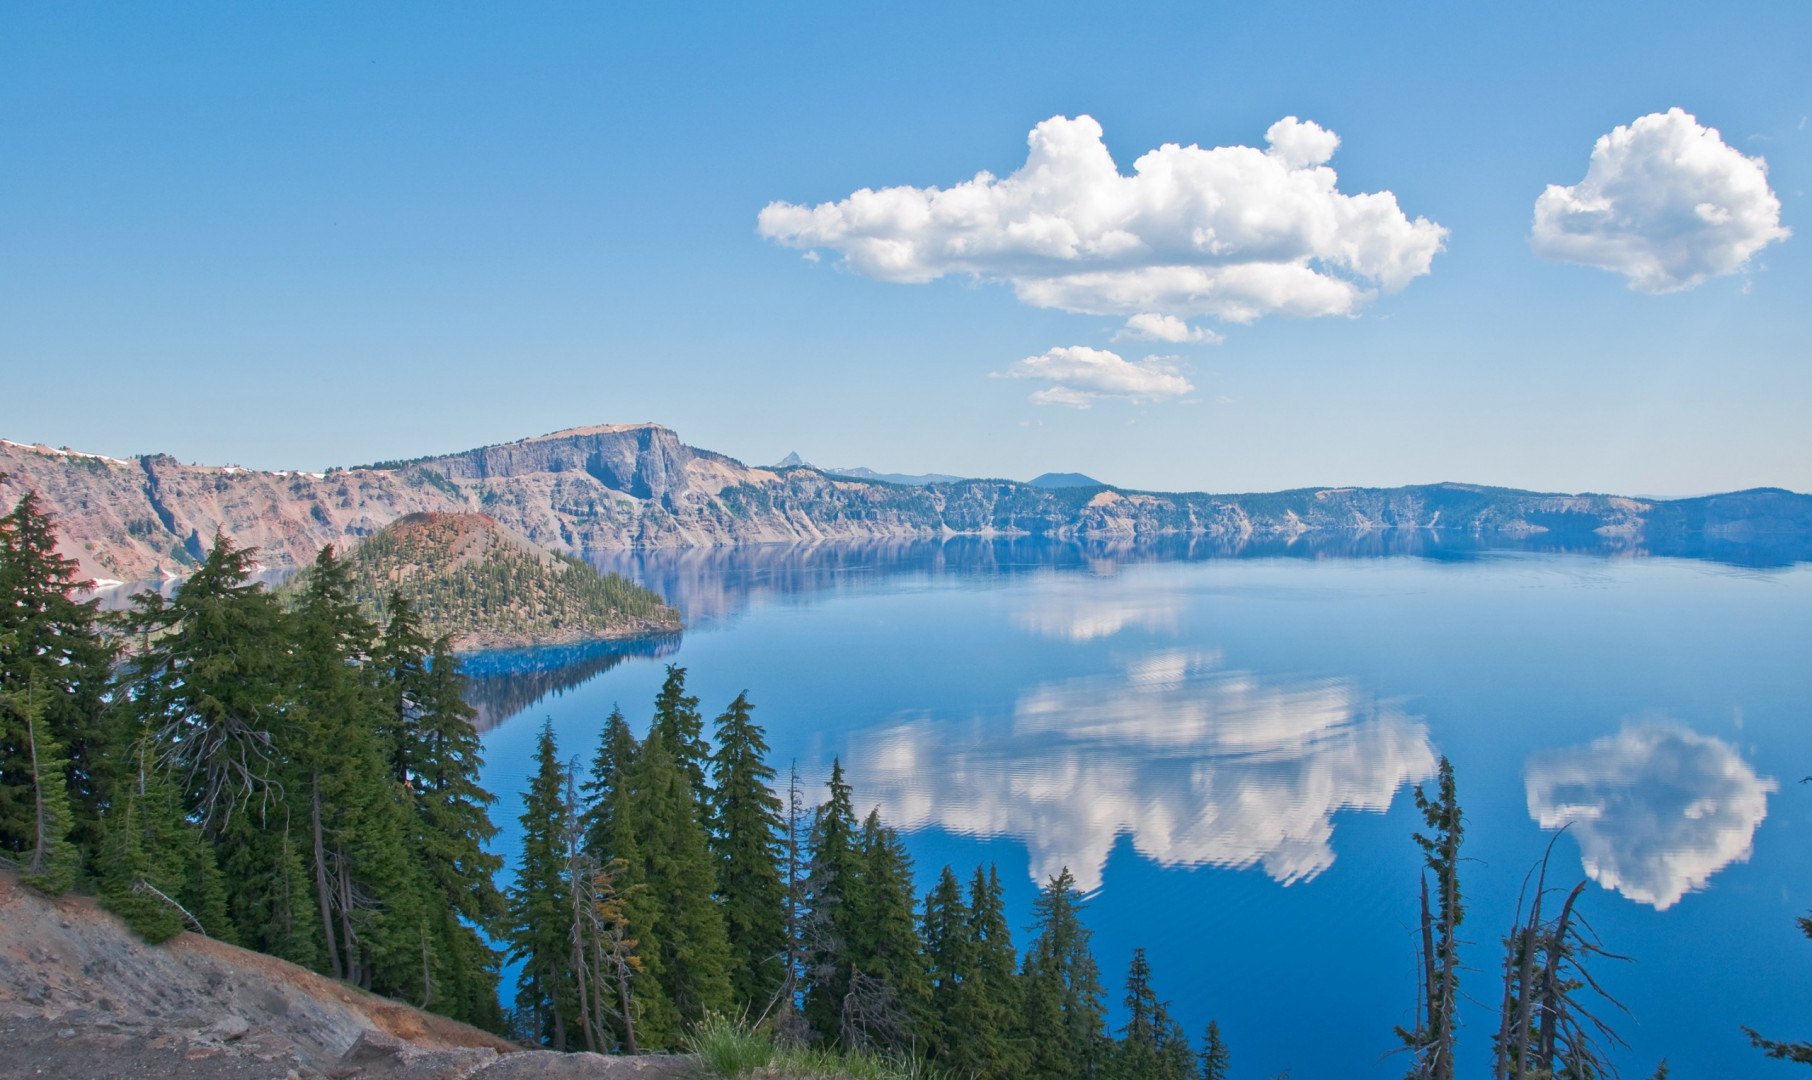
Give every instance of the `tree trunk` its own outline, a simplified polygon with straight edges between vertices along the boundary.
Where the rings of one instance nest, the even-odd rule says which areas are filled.
[[[47,873],[51,847],[49,815],[45,804],[43,779],[40,768],[34,711],[30,703],[28,690],[28,699],[23,710],[32,769],[35,819],[34,848],[29,868],[30,873],[36,875]]]
[[[625,1036],[624,1041],[624,1049],[627,1054],[634,1055],[638,1053],[634,1031],[629,984],[630,972],[627,965],[621,962],[619,957],[618,968],[619,999],[622,1012]]]
[[[342,849],[336,849],[336,860],[339,866],[340,904],[339,914],[345,948],[346,979],[364,987],[368,981],[363,966],[357,958],[356,936],[350,919],[353,903],[350,871]]]
[[[342,965],[333,923],[331,897],[325,858],[319,773],[316,769],[311,778],[312,795],[311,812],[311,823],[317,895],[331,971],[336,980],[347,977]]]

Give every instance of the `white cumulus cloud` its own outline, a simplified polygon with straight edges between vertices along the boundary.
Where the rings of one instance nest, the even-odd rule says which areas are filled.
[[[1114,352],[1082,346],[1056,347],[1043,354],[1018,360],[997,376],[1040,379],[1054,383],[1048,388],[1031,394],[1032,402],[1086,408],[1100,397],[1111,397],[1146,403],[1191,393],[1194,387],[1181,373],[1177,359],[1169,357],[1149,357],[1142,361],[1129,361]]]
[[[1114,334],[1114,340],[1135,340],[1158,341],[1170,343],[1196,343],[1219,344],[1224,340],[1223,336],[1204,328],[1192,327],[1185,321],[1175,316],[1150,313],[1135,314],[1128,319],[1124,328]]]
[[[1210,316],[1239,323],[1278,313],[1302,316],[1351,315],[1381,288],[1394,291],[1428,270],[1448,231],[1424,218],[1408,219],[1390,191],[1346,195],[1328,162],[1340,139],[1316,124],[1287,116],[1267,131],[1269,149],[1164,145],[1137,158],[1130,176],[1122,174],[1106,148],[1100,123],[1086,116],[1048,118],[1031,130],[1027,162],[1004,180],[985,171],[950,187],[860,189],[842,200],[809,206],[773,201],[759,215],[760,235],[796,249],[836,251],[851,270],[888,282],[920,283],[955,273],[1009,283],[1022,302],[1098,315]]]
[[[1532,248],[1540,257],[1610,270],[1627,276],[1631,289],[1658,294],[1692,288],[1708,278],[1743,271],[1751,257],[1768,244],[1791,235],[1780,223],[1780,202],[1767,183],[1766,162],[1727,146],[1716,129],[1700,125],[1693,115],[1677,108],[1644,116],[1597,139],[1584,180],[1572,186],[1550,185],[1535,203]]]
[[[1778,787],[1773,780],[1759,777],[1728,743],[1669,724],[1644,724],[1585,745],[1532,755],[1524,777],[1529,814],[1545,829],[1569,826],[1579,845],[1585,875],[1632,900],[1665,910],[1690,892],[1704,888],[1715,873],[1731,863],[1749,859],[1754,831],[1767,814],[1767,795]]]

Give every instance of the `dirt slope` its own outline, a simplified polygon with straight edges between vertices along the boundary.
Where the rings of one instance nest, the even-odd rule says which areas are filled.
[[[0,1078],[196,1077],[201,1078],[379,1077],[446,1080],[558,1077],[689,1076],[694,1066],[685,1058],[620,1059],[527,1051],[476,1028],[353,989],[286,962],[186,932],[164,945],[149,946],[92,900],[78,897],[46,898],[0,872]]]

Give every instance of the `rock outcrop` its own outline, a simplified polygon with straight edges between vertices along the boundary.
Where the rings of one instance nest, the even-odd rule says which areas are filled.
[[[1684,501],[1538,493],[1460,484],[1435,484],[1388,489],[1331,488],[1239,495],[1143,493],[1107,487],[1040,488],[1000,479],[909,486],[830,475],[809,467],[754,469],[723,455],[687,446],[668,428],[646,424],[587,427],[459,453],[314,474],[184,465],[163,454],[123,460],[0,441],[0,508],[9,508],[26,489],[36,489],[59,521],[63,548],[95,579],[125,582],[183,573],[205,554],[217,531],[258,550],[265,566],[278,570],[304,565],[324,543],[348,544],[409,513],[481,511],[540,545],[566,552],[804,542],[933,539],[954,535],[1033,536],[1110,542],[1176,536],[1205,537],[1233,545],[1340,532],[1419,529],[1516,540],[1541,535],[1561,544],[1607,544],[1667,552],[1734,544],[1783,550],[1787,559],[1805,558],[1812,541],[1812,497],[1770,488]]]

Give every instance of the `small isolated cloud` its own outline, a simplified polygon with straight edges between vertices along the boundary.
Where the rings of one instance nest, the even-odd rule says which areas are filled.
[[[1114,340],[1134,340],[1155,341],[1178,344],[1185,343],[1219,344],[1224,340],[1223,336],[1207,329],[1191,327],[1185,321],[1174,316],[1149,313],[1140,313],[1129,318],[1124,328],[1114,334]]]
[[[1039,404],[1086,408],[1101,397],[1120,398],[1136,402],[1147,402],[1179,397],[1195,388],[1180,372],[1180,362],[1174,357],[1150,357],[1134,363],[1110,351],[1081,346],[1052,348],[1042,355],[1024,358],[997,375],[1006,377],[1043,379],[1055,384],[1031,395],[1031,400]]]
[[[1303,316],[1352,315],[1381,288],[1394,291],[1428,270],[1448,231],[1424,218],[1408,219],[1390,191],[1344,195],[1328,162],[1340,139],[1314,123],[1287,116],[1267,130],[1268,149],[1166,144],[1137,158],[1131,176],[1122,174],[1106,148],[1100,123],[1085,115],[1049,118],[1031,130],[1027,162],[1004,180],[984,171],[951,187],[860,189],[842,200],[809,206],[773,201],[759,214],[759,235],[796,249],[837,251],[848,269],[885,281],[921,284],[952,273],[1008,283],[1022,301],[1037,306],[1100,315],[1210,316],[1239,323],[1277,313]]]
[[[1715,873],[1731,863],[1749,859],[1754,831],[1767,814],[1767,795],[1778,788],[1773,779],[1761,778],[1727,743],[1669,724],[1644,724],[1586,745],[1532,755],[1526,767],[1525,782],[1529,814],[1545,829],[1569,826],[1579,845],[1584,871],[1594,882],[1663,911],[1691,892],[1704,888]]]
[[[1648,114],[1597,139],[1584,180],[1573,186],[1550,185],[1535,203],[1532,248],[1539,257],[1610,270],[1627,276],[1632,290],[1662,294],[1694,287],[1708,278],[1743,271],[1751,257],[1768,244],[1791,235],[1780,223],[1780,201],[1768,186],[1765,160],[1747,156],[1724,143],[1717,129],[1700,125],[1695,117],[1676,107],[1666,113]]]

